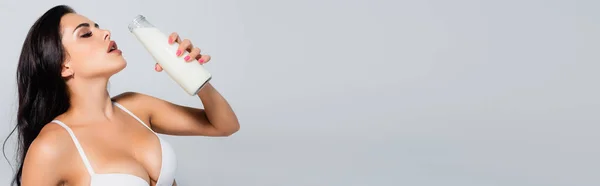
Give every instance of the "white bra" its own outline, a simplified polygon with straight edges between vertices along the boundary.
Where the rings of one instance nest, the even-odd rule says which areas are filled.
[[[80,144],[72,130],[64,123],[58,120],[53,120],[53,122],[58,124],[67,130],[75,144],[76,147],[90,176],[90,186],[149,186],[150,184],[140,177],[134,175],[121,173],[113,173],[99,174],[95,173]],[[161,169],[157,181],[156,186],[172,186],[174,181],[174,176],[177,164],[176,160],[176,156],[172,148],[169,143],[161,138],[157,135],[160,143],[162,155]],[[137,120],[143,125],[154,133],[144,122],[120,104],[114,102],[112,103],[130,115]]]

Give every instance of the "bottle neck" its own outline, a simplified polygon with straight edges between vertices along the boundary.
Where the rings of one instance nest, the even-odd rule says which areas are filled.
[[[138,28],[150,28],[155,27],[150,23],[149,23],[143,15],[138,15],[132,20],[128,26],[130,32],[134,32],[132,31]]]

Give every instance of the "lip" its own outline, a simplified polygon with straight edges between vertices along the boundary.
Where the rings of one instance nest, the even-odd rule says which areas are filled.
[[[107,53],[113,52],[119,49],[118,48],[118,47],[115,41],[110,41],[108,46],[107,49]],[[115,49],[111,51],[112,48],[113,48]]]
[[[122,53],[122,51],[118,49],[116,49],[108,53],[111,54],[116,54],[121,55]]]
[[[108,46],[107,49],[107,53],[111,53],[121,55],[122,53],[122,51],[118,49],[118,47],[115,41],[110,41]],[[115,48],[112,50],[110,49]]]

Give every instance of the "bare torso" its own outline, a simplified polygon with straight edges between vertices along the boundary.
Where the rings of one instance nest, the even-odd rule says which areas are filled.
[[[56,118],[71,128],[81,145],[90,162],[93,169],[97,174],[117,173],[124,174],[128,174],[139,177],[154,185],[160,174],[162,160],[160,142],[157,136],[142,124],[125,112],[116,106],[113,106],[114,112],[113,120],[93,123],[88,122],[84,123],[78,122],[82,120],[81,116],[72,116],[66,113]],[[67,169],[58,169],[59,174],[63,175],[64,179],[65,185],[78,185],[87,186],[90,182],[90,176],[71,138],[66,130],[57,124],[52,123],[44,128],[45,132],[53,133],[61,143],[63,157],[60,164],[66,165]],[[119,102],[148,125],[148,114],[139,111],[132,106],[125,103]]]

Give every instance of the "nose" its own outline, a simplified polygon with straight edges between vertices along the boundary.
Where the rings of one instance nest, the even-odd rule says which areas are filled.
[[[103,30],[104,34],[104,40],[110,40],[111,32],[108,30]]]

